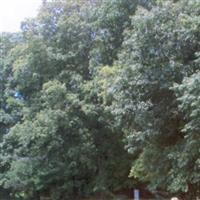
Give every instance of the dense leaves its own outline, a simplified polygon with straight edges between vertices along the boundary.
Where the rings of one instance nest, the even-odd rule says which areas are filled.
[[[190,199],[200,196],[200,122],[200,21],[200,0],[161,1],[129,0],[108,0],[66,1],[56,0],[54,1],[44,1],[36,19],[22,22],[22,33],[16,34],[0,34],[0,122],[0,181],[2,198],[6,195],[13,199],[33,199],[38,200],[43,197],[49,197],[56,200],[71,199],[96,194],[111,194],[117,191],[138,186],[145,186],[154,193],[176,194],[186,199]]]
[[[199,123],[197,111],[195,107],[199,103],[191,101],[199,97],[199,92],[189,85],[185,86],[187,78],[183,78],[193,74],[189,80],[193,82],[197,81],[199,77],[197,72],[199,68],[198,50],[200,50],[199,41],[199,17],[199,1],[182,1],[173,5],[170,1],[162,3],[158,6],[154,7],[149,11],[141,8],[132,19],[132,28],[125,32],[126,37],[123,44],[123,48],[120,54],[117,63],[121,67],[116,74],[116,81],[113,94],[114,99],[112,107],[113,111],[121,125],[127,135],[127,150],[138,157],[134,162],[130,175],[143,181],[149,182],[150,190],[167,190],[171,192],[183,192],[194,193],[188,198],[194,198],[199,187],[199,164],[198,166],[199,152],[199,132],[197,129]],[[192,129],[194,130],[191,138],[185,133]],[[194,116],[193,121],[187,122],[185,115],[190,117]],[[173,88],[174,83],[180,84],[180,87],[177,86]]]

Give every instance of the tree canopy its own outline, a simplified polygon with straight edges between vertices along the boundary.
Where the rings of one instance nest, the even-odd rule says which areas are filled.
[[[22,33],[1,33],[0,40],[0,163],[0,198],[10,198],[14,200],[38,200],[44,196],[56,200],[72,199],[76,197],[85,197],[96,194],[111,194],[127,188],[144,187],[155,194],[159,191],[177,195],[186,199],[191,199],[200,196],[200,41],[200,0],[181,0],[177,1],[167,0],[79,0],[75,1],[65,0],[56,0],[52,1],[44,1],[36,18],[28,19],[21,24]]]

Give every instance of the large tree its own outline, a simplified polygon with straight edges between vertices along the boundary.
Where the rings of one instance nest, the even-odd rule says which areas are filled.
[[[173,89],[174,83],[181,84],[184,78],[191,75],[199,70],[199,53],[200,48],[199,41],[200,36],[199,27],[199,1],[180,1],[176,3],[169,1],[161,2],[150,10],[139,8],[136,15],[132,19],[132,27],[125,32],[126,37],[123,44],[123,48],[114,67],[117,68],[114,84],[108,88],[111,93],[113,100],[112,107],[113,113],[121,124],[122,128],[127,136],[127,147],[128,151],[136,156],[130,175],[142,181],[149,183],[151,190],[161,190],[173,192],[187,193],[190,197],[186,198],[194,198],[199,189],[199,169],[197,152],[199,148],[199,143],[194,136],[198,135],[198,131],[191,137],[187,136],[186,130],[183,126],[189,127],[182,111],[189,108],[183,101],[181,105]],[[179,86],[185,88],[182,99],[182,102],[188,93],[187,86]],[[189,138],[196,146],[190,143],[191,149],[187,148]],[[192,79],[198,79],[198,74],[190,78],[190,80],[196,82]],[[195,99],[199,95],[198,90],[194,91]],[[194,123],[190,123],[191,128],[195,129],[196,125]],[[187,151],[189,160],[183,160],[187,155]],[[187,110],[185,115],[190,115]],[[194,107],[190,108],[195,112]],[[195,120],[198,120],[195,114]]]
[[[22,106],[22,119],[10,127],[1,144],[1,159],[2,163],[1,184],[5,189],[11,189],[12,198],[37,199],[41,196],[49,195],[54,199],[71,198],[98,192],[112,192],[129,185],[127,178],[131,162],[130,157],[124,149],[123,144],[123,135],[121,131],[112,127],[109,121],[113,118],[110,112],[105,110],[103,102],[98,94],[98,87],[96,83],[97,79],[92,80],[90,60],[94,49],[97,49],[96,42],[98,33],[102,28],[98,23],[91,8],[97,9],[101,2],[91,1],[54,1],[44,2],[38,17],[33,21],[29,20],[22,23],[23,36],[24,40],[11,50],[11,64],[12,78],[10,82],[15,93],[15,98]],[[119,4],[115,1],[108,5],[114,8],[113,12],[119,13]],[[105,12],[108,2],[103,2],[98,12]],[[118,20],[113,16],[117,27]],[[117,34],[115,40],[119,40]]]

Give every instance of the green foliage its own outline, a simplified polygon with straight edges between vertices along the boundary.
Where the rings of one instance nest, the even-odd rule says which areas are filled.
[[[112,65],[115,59],[117,59],[117,54],[118,54],[122,44],[124,36],[123,35],[123,31],[130,26],[131,23],[130,16],[134,14],[138,4],[138,0],[129,0],[125,1],[121,0],[114,0],[110,1],[105,1],[94,11],[93,20],[93,33],[95,49],[94,47],[91,52],[90,67],[92,73],[96,73],[98,67],[106,65]]]
[[[45,196],[56,200],[67,199],[94,194],[114,192],[129,187],[145,185],[153,192],[159,190],[182,196],[188,200],[200,196],[200,159],[199,155],[200,143],[199,137],[200,131],[200,72],[200,42],[200,5],[199,0],[183,0],[177,1],[147,0],[88,0],[66,1],[57,0],[44,2],[35,20],[27,20],[22,23],[22,34],[1,34],[0,42],[0,183],[2,194],[9,194],[10,198],[24,200],[35,200]]]
[[[180,103],[179,106],[180,111],[183,112],[185,122],[186,122],[182,128],[182,131],[184,135],[184,140],[179,144],[178,144],[176,148],[172,154],[170,154],[170,158],[176,166],[170,173],[174,176],[178,170],[179,174],[173,181],[171,187],[173,190],[174,186],[178,187],[184,187],[184,190],[189,190],[190,188],[194,190],[194,194],[199,192],[199,181],[200,177],[199,170],[200,172],[199,157],[199,152],[200,146],[199,133],[200,133],[199,120],[200,115],[199,108],[199,102],[200,104],[199,97],[200,93],[199,86],[200,75],[198,71],[189,77],[184,78],[183,82],[179,85],[175,85],[173,89],[176,93],[178,98],[177,98]],[[188,186],[188,181],[190,183]]]
[[[196,138],[184,135],[190,129],[192,130],[198,128],[199,121],[197,116],[198,111],[191,105],[198,106],[197,102],[190,102],[199,96],[198,89],[194,92],[195,89],[185,85],[187,81],[183,78],[195,73],[199,68],[198,52],[200,48],[199,43],[199,10],[197,1],[182,1],[175,4],[168,2],[163,2],[149,10],[140,8],[132,19],[132,29],[127,29],[125,33],[126,37],[117,63],[121,68],[116,75],[116,82],[113,88],[114,100],[111,107],[116,118],[127,136],[127,147],[128,151],[136,156],[130,175],[144,182],[149,183],[150,190],[167,190],[173,193],[179,192],[188,193],[191,199],[197,196],[199,185],[199,176],[198,153],[199,148],[198,131],[196,133]],[[182,90],[183,96],[177,98],[176,92],[172,90],[174,83],[182,84],[176,89],[179,95]],[[194,116],[194,121],[186,122],[182,111],[185,111],[190,117]],[[199,78],[198,74],[193,76],[188,80],[196,82]],[[190,95],[191,91],[195,93],[196,97]],[[194,153],[194,157],[190,155]]]

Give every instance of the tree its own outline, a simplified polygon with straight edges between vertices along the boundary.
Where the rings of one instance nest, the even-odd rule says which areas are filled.
[[[186,122],[182,113],[179,109],[179,101],[177,100],[175,92],[171,89],[174,83],[181,83],[183,78],[196,72],[199,68],[196,56],[200,48],[198,43],[199,37],[199,19],[197,1],[181,1],[176,3],[166,2],[161,3],[150,10],[140,8],[132,19],[132,29],[127,29],[126,33],[126,37],[123,44],[123,48],[116,63],[118,69],[116,73],[115,84],[108,89],[112,92],[114,100],[111,107],[113,113],[121,124],[122,128],[127,136],[127,148],[129,152],[134,154],[136,158],[133,165],[130,175],[144,182],[149,183],[151,190],[167,190],[171,192],[183,192],[191,194],[198,191],[196,186],[190,190],[191,177],[187,177],[177,171],[178,165],[173,159],[171,155],[179,155],[176,150],[180,144],[185,142],[186,139],[182,131],[182,128]],[[185,173],[190,173],[182,165],[183,160],[179,163]],[[190,166],[196,166],[195,160],[190,162]],[[199,178],[194,180],[199,183]],[[180,150],[182,156],[185,154]],[[194,176],[198,177],[196,173]]]
[[[45,2],[36,20],[24,22],[22,26],[24,40],[14,48],[10,52],[12,60],[11,64],[12,76],[11,85],[23,103],[22,108],[22,117],[20,121],[16,121],[15,123],[4,137],[1,146],[1,159],[2,163],[1,184],[4,188],[11,190],[12,198],[31,199],[37,199],[41,196],[50,196],[54,199],[71,198],[75,196],[82,196],[98,192],[102,192],[113,191],[128,185],[127,177],[130,164],[129,157],[124,149],[122,140],[123,136],[119,130],[114,129],[108,122],[112,116],[105,109],[102,101],[97,101],[92,97],[97,95],[96,89],[93,85],[96,81],[91,79],[89,67],[90,57],[90,53],[94,45],[93,14],[88,10],[90,6],[95,6],[99,3],[94,1],[82,2],[55,1],[55,2]]]

